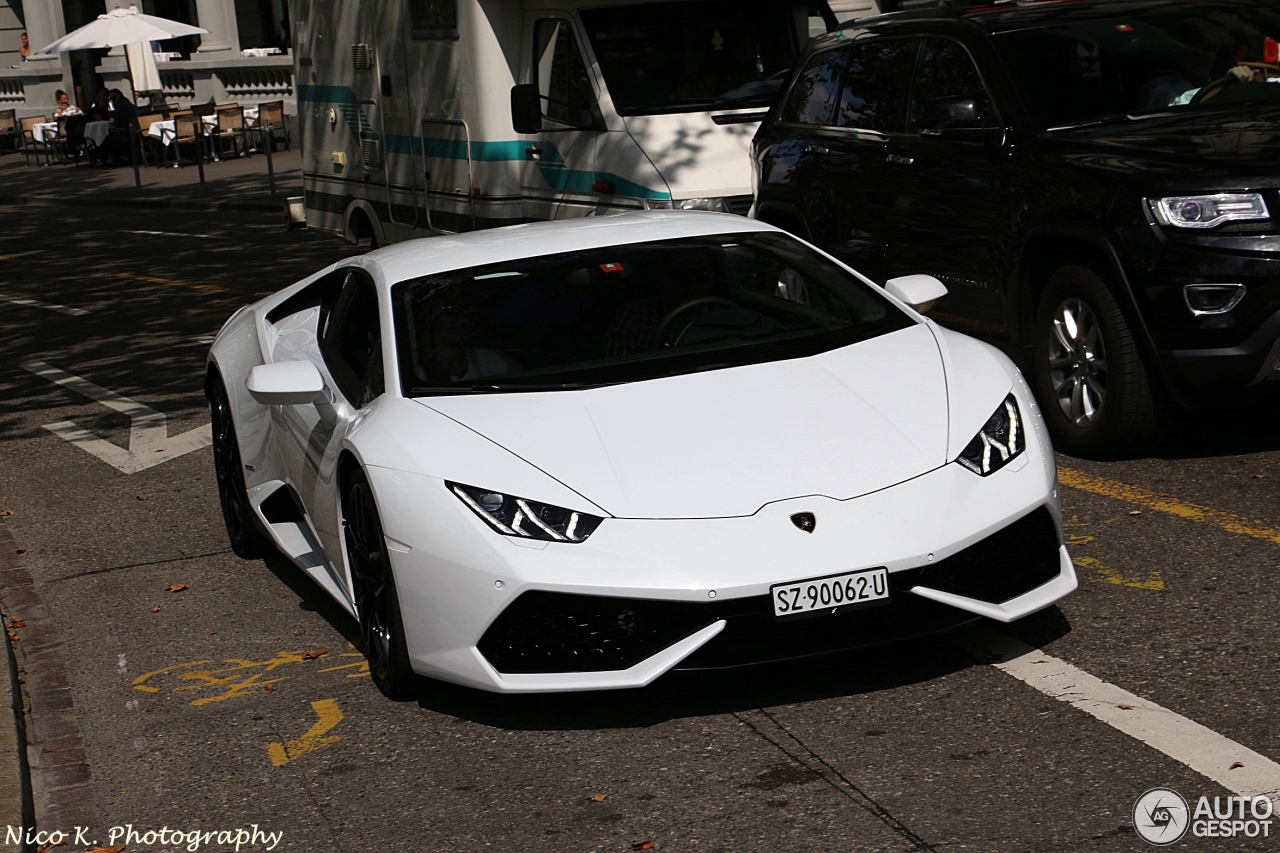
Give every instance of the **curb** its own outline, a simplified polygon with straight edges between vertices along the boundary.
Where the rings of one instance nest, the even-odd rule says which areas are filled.
[[[18,772],[24,790],[23,819],[26,828],[42,826],[51,830],[96,825],[96,807],[94,803],[91,770],[74,706],[66,661],[67,649],[27,570],[11,531],[0,523],[0,605],[7,628],[15,717],[25,710],[25,718],[16,723],[21,733],[17,753],[12,758],[0,751],[0,791],[9,773]],[[16,760],[17,770],[9,762]]]
[[[265,212],[280,213],[286,205],[286,198],[281,195],[277,201],[219,201],[191,199],[135,198],[89,195],[67,196],[17,195],[0,194],[0,205],[54,205],[84,207],[120,207],[200,211]]]
[[[13,727],[11,732],[5,727],[0,732],[0,802],[0,818],[8,824],[16,817],[23,828],[35,826],[34,806],[27,752],[26,704],[22,694],[17,664],[12,642],[5,643],[5,672],[8,679],[0,679],[0,704],[8,704],[13,717]],[[5,575],[21,570],[15,540],[6,525],[0,524],[0,571]],[[16,849],[22,853],[30,849],[30,845],[23,843]]]

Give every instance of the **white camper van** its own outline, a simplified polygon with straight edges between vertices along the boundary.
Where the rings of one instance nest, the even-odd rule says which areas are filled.
[[[352,240],[369,237],[375,244],[527,221],[594,215],[632,209],[674,207],[747,213],[751,202],[750,138],[812,32],[835,27],[829,5],[791,0],[631,0],[293,0],[298,29],[294,47],[307,223]]]

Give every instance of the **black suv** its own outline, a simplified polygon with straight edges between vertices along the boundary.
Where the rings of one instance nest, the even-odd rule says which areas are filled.
[[[813,41],[753,140],[757,190],[754,216],[795,232],[879,282],[908,273],[934,274],[950,290],[929,314],[938,322],[1000,344],[1031,377],[1059,448],[1086,455],[1128,451],[1152,429],[1157,395],[1186,406],[1248,398],[1280,374],[1280,16],[1276,0],[1166,0],[1139,2],[1082,0],[962,9],[938,8],[892,13],[853,22]]]

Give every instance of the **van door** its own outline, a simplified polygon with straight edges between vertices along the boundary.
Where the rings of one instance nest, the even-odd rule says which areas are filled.
[[[542,100],[544,118],[541,133],[524,136],[524,161],[522,171],[523,215],[529,218],[542,220],[586,215],[595,210],[597,193],[593,190],[595,153],[597,138],[598,94],[584,58],[583,44],[568,13],[540,11],[526,15],[526,42],[530,51],[525,60],[526,82],[536,84]]]

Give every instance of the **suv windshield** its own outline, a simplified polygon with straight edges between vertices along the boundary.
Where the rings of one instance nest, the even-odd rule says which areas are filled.
[[[1242,4],[1239,8],[1209,7],[1200,13],[1139,14],[1037,27],[996,34],[993,39],[1034,118],[1045,128],[1066,127],[1122,116],[1157,112],[1202,110],[1252,101],[1280,101],[1280,12]]]
[[[813,355],[912,325],[912,320],[863,280],[785,235],[759,232],[636,243],[512,261],[407,280],[392,286],[392,299],[401,382],[405,396],[576,388],[644,380],[678,374]]]
[[[618,114],[638,115],[771,105],[783,86],[803,44],[799,32],[807,42],[807,19],[812,13],[808,4],[776,0],[707,0],[703,2],[661,3],[582,10],[580,15]]]

